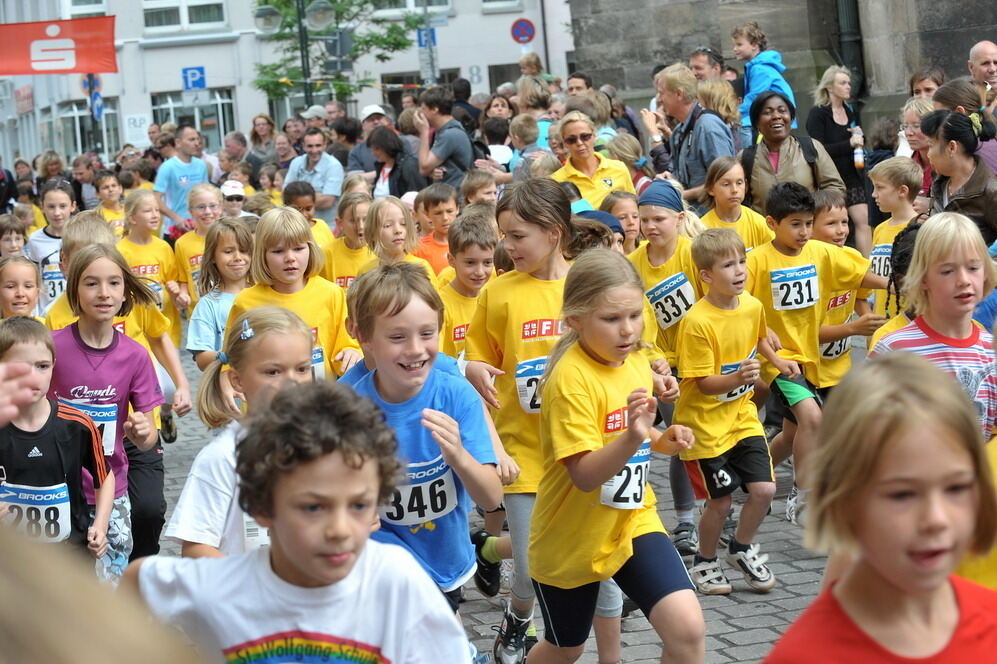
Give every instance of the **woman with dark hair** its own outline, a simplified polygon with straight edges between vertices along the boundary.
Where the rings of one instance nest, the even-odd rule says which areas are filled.
[[[261,163],[275,162],[277,158],[276,150],[274,146],[275,124],[274,120],[267,115],[262,113],[255,116],[252,120],[253,127],[250,133],[250,146],[249,153],[258,157]]]
[[[390,127],[382,126],[375,128],[368,137],[366,142],[375,160],[375,174],[373,194],[374,198],[390,195],[400,197],[409,191],[419,191],[430,183],[420,174],[417,160],[407,153],[401,140]]]
[[[831,158],[820,142],[807,136],[799,137],[791,135],[790,126],[796,115],[796,107],[785,95],[775,91],[767,91],[757,96],[750,108],[749,114],[752,127],[761,135],[762,140],[757,144],[744,148],[737,156],[745,171],[747,183],[744,204],[765,215],[765,200],[772,187],[781,182],[797,182],[811,191],[831,189],[845,193],[845,187]]]
[[[957,212],[971,218],[979,229],[988,247],[997,240],[997,180],[977,153],[980,142],[992,140],[997,132],[997,127],[989,117],[978,111],[967,115],[955,111],[935,110],[921,119],[921,130],[929,141],[928,157],[936,173],[931,189],[932,199],[931,214],[946,211]]]
[[[938,88],[942,86],[946,81],[946,76],[944,71],[940,68],[936,66],[928,66],[917,69],[913,72],[909,79],[909,88],[910,96],[916,98],[924,98],[931,99]]]
[[[968,77],[960,77],[946,83],[939,87],[932,99],[935,108],[956,112],[971,117],[974,113],[982,119],[994,122],[986,103],[986,89],[983,84],[976,83]],[[981,135],[976,153],[989,168],[991,172],[997,174],[997,142],[992,138],[983,138]]]

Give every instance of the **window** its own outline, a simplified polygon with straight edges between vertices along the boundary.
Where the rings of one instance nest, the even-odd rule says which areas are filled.
[[[307,108],[302,91],[298,91],[281,99],[269,101],[269,114],[275,121],[279,131],[286,120],[302,112]],[[334,97],[331,92],[324,91],[320,92],[313,92],[312,104],[323,105]],[[354,100],[346,102],[350,117],[355,117],[357,112],[357,102]]]
[[[450,10],[452,7],[452,0],[374,0],[374,4],[377,10],[385,14],[399,14],[405,11],[421,10],[425,8]]]
[[[58,106],[57,130],[61,135],[62,152],[70,159],[87,152],[94,151],[101,155],[105,163],[109,163],[121,146],[116,99],[104,98],[104,113],[102,122],[98,122],[93,119],[90,109],[86,101],[69,102]]]
[[[64,11],[63,15],[71,19],[78,18],[96,16],[102,16],[106,14],[106,4],[105,0],[63,0]]]
[[[224,134],[235,129],[232,95],[232,89],[209,89],[210,101],[205,105],[190,107],[184,105],[182,93],[174,92],[152,95],[153,122],[160,125],[166,122],[194,125],[206,138],[205,152],[214,152],[221,148]]]
[[[218,0],[144,0],[144,24],[147,30],[158,31],[170,29],[192,29],[223,26],[226,20],[224,7],[224,3]],[[75,2],[81,2],[89,0],[71,0]]]

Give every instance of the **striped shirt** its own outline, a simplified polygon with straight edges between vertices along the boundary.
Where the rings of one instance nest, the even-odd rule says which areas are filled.
[[[870,357],[896,351],[911,352],[926,358],[938,367],[956,378],[973,403],[985,440],[990,440],[997,418],[997,367],[994,360],[993,338],[989,332],[974,324],[970,336],[962,339],[947,337],[930,328],[922,317],[917,317],[914,321],[902,328],[883,337],[872,350]]]

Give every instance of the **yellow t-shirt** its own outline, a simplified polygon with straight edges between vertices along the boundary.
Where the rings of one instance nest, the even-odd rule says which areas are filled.
[[[137,342],[150,352],[150,356],[156,361],[151,352],[148,337],[160,337],[170,331],[170,322],[167,318],[157,307],[148,305],[141,305],[133,307],[127,316],[116,316],[113,320],[113,326],[120,332]],[[65,328],[78,320],[78,316],[73,314],[64,292],[53,303],[46,316],[44,321],[47,327],[53,331]]]
[[[255,188],[252,186],[247,184],[243,184],[244,188],[245,195],[247,198],[255,194],[256,192]]]
[[[997,548],[993,548],[989,553],[982,556],[967,554],[957,568],[955,574],[993,590],[997,590]],[[997,487],[997,443],[992,440],[984,447],[989,460],[995,484]]]
[[[774,237],[774,232],[766,225],[765,217],[754,210],[742,205],[740,217],[733,223],[726,222],[719,217],[713,208],[700,219],[707,228],[729,228],[734,230],[741,238],[745,245],[746,250],[750,252],[753,248],[770,242]]]
[[[436,275],[432,267],[427,261],[412,254],[407,254],[400,260],[422,266],[434,287],[437,283]],[[376,257],[369,261],[361,267],[357,275],[358,276],[370,271],[382,264],[381,260]]]
[[[658,326],[658,346],[671,366],[675,367],[677,363],[676,353],[678,324],[692,306],[705,292],[691,254],[691,240],[681,234],[677,239],[675,249],[671,257],[659,266],[652,265],[648,254],[649,242],[643,245],[628,256],[643,281],[646,297],[650,303]]]
[[[198,283],[201,264],[205,247],[205,237],[193,230],[187,232],[176,241],[174,250],[179,271],[178,282],[187,284],[191,300],[191,311],[199,299]]]
[[[97,209],[102,217],[114,233],[116,238],[122,238],[125,226],[125,214],[123,208],[117,211],[106,208],[102,203]]]
[[[139,189],[150,190],[150,191],[154,190],[154,183],[150,181],[145,181],[140,184],[137,188]]]
[[[505,372],[494,380],[501,409],[491,411],[495,425],[506,451],[520,466],[521,472],[517,480],[505,488],[506,493],[535,493],[542,473],[539,435],[540,409],[539,380],[543,373],[547,357],[557,340],[566,329],[561,318],[564,280],[544,281],[518,271],[511,271],[500,276],[483,287],[465,338],[465,358],[470,361],[482,361]]]
[[[828,302],[834,293],[858,288],[869,268],[869,261],[856,252],[851,252],[827,243],[810,240],[798,256],[788,256],[778,251],[772,243],[758,247],[747,255],[748,274],[746,290],[764,305],[767,325],[779,336],[782,347],[778,352],[780,357],[801,363],[806,379],[817,385],[817,365],[819,361],[819,328],[824,315],[822,304]],[[775,378],[774,368],[763,362],[763,378],[768,382]]]
[[[280,306],[297,314],[312,331],[314,345],[312,356],[312,366],[316,379],[332,378],[343,373],[340,366],[334,365],[334,358],[345,348],[359,349],[359,345],[346,331],[345,323],[347,312],[344,290],[323,278],[316,276],[308,279],[304,289],[292,294],[283,294],[264,284],[257,284],[242,291],[237,295],[230,311],[226,328],[241,314],[256,307],[271,305]]]
[[[48,224],[40,207],[32,203],[33,222],[26,235],[30,236],[35,231],[43,228]]]
[[[851,336],[835,341],[821,344],[815,386],[821,388],[833,387],[838,384],[851,368]],[[824,318],[821,325],[841,325],[847,322],[854,311],[857,300],[864,300],[870,297],[872,289],[852,289],[834,292],[823,304]],[[845,252],[858,253],[854,248],[844,247]]]
[[[592,360],[577,343],[571,346],[554,368],[544,387],[540,432],[543,472],[532,517],[528,554],[531,577],[541,583],[567,589],[611,578],[633,554],[632,540],[644,534],[665,531],[656,509],[656,499],[647,479],[651,460],[650,441],[646,439],[637,452],[617,474],[599,488],[585,493],[572,482],[564,461],[568,457],[601,449],[627,430],[627,397],[636,388],[651,388],[651,374],[646,361],[638,355],[630,355],[621,367],[610,367]]]
[[[376,255],[364,244],[357,250],[350,249],[346,244],[345,238],[340,237],[324,247],[325,265],[323,272],[323,277],[345,289],[349,287],[358,274],[360,269],[368,263],[377,259]]]
[[[274,206],[279,207],[284,205],[283,200],[283,195],[281,190],[277,189],[272,189],[267,191],[270,197],[271,202]]]
[[[870,350],[886,335],[907,326],[913,321],[904,313],[902,312],[888,320],[885,324],[878,328],[871,336],[869,340],[868,347]]]
[[[462,357],[465,349],[465,339],[468,327],[477,305],[477,298],[461,295],[450,283],[440,287],[439,292],[444,304],[444,311],[443,324],[440,335],[440,350],[453,357]]]
[[[178,281],[180,276],[179,269],[174,251],[163,239],[153,237],[148,245],[140,245],[126,237],[117,242],[117,247],[135,275],[147,280],[146,283],[152,287],[160,301],[159,309],[167,316],[171,325],[170,334],[175,345],[180,346],[181,318],[165,285],[166,281]]]
[[[887,279],[891,276],[892,270],[891,260],[892,256],[892,245],[897,235],[909,225],[909,220],[897,223],[891,218],[884,221],[874,228],[872,240],[873,245],[870,257],[871,261],[871,269],[874,273]],[[873,312],[880,315],[886,315],[886,307],[887,291],[883,289],[874,289]],[[897,303],[897,297],[894,293],[891,297],[891,309],[894,314],[906,306],[904,302]]]
[[[624,163],[595,153],[599,163],[595,173],[590,177],[575,168],[569,160],[559,169],[552,174],[551,178],[559,182],[571,182],[577,186],[583,198],[591,204],[593,208],[598,209],[606,195],[612,191],[623,191],[636,194],[632,180],[628,169]]]
[[[321,219],[311,219],[311,229],[313,238],[320,249],[324,251],[326,247],[332,244],[336,238],[334,236],[327,223]]]
[[[681,377],[680,394],[675,410],[674,422],[691,428],[696,436],[693,449],[680,451],[680,458],[684,460],[716,458],[747,437],[765,435],[756,407],[752,401],[753,385],[744,385],[722,395],[705,395],[700,390],[696,378],[737,373],[742,361],[756,357],[758,341],[767,334],[764,308],[757,299],[746,293],[739,296],[739,306],[733,310],[719,309],[704,298],[695,303],[678,327],[678,373]]]

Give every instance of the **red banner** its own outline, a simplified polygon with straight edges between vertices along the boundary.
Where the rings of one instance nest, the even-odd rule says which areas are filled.
[[[71,20],[5,24],[0,25],[0,42],[3,46],[3,56],[0,60],[0,75],[60,74],[71,73],[109,73],[118,72],[114,41],[114,16],[75,19]]]

